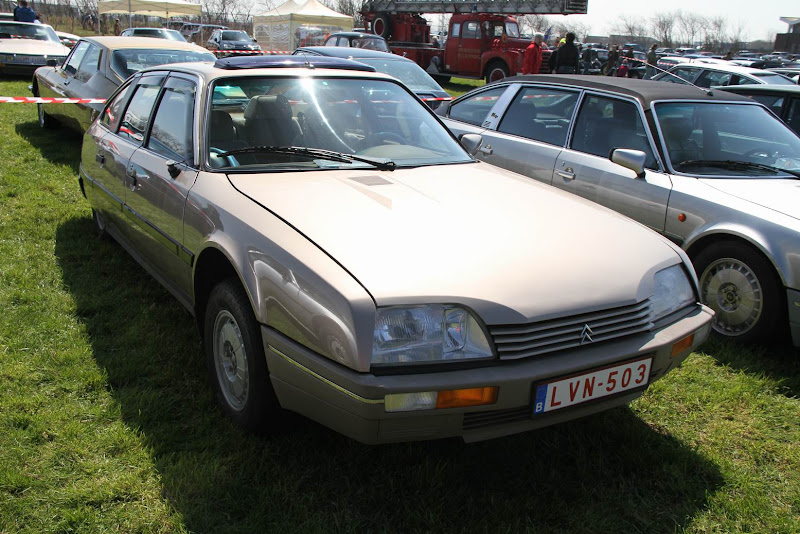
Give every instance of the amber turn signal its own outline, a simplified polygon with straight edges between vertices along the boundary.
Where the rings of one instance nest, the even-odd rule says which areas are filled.
[[[477,388],[439,391],[437,399],[436,408],[449,408],[475,406],[492,404],[496,403],[499,387],[483,387]]]
[[[671,357],[674,357],[685,350],[691,347],[693,343],[695,335],[693,332],[692,334],[682,339],[673,345],[671,353]]]

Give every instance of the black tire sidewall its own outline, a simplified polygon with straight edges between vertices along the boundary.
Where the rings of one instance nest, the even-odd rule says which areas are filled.
[[[487,69],[485,79],[487,84],[492,83],[491,77],[494,71],[498,70],[503,71],[504,77],[493,81],[498,81],[505,78],[509,76],[509,72],[507,68],[501,63],[494,62],[490,64]]]
[[[781,337],[781,333],[786,325],[785,316],[785,303],[782,294],[782,287],[778,277],[769,261],[759,252],[748,245],[729,241],[723,241],[711,245],[697,254],[694,259],[694,264],[697,276],[701,284],[700,289],[702,294],[702,276],[706,269],[715,261],[724,258],[732,258],[744,263],[753,273],[761,286],[763,302],[763,309],[757,323],[751,330],[743,334],[733,336],[717,332],[720,336],[745,343],[773,340]],[[705,298],[701,293],[701,298],[705,304]]]
[[[277,404],[269,379],[260,330],[245,292],[237,279],[229,278],[214,287],[209,297],[204,318],[204,337],[203,342],[205,353],[208,378],[218,402],[227,416],[231,418],[237,425],[251,432],[262,433],[267,430],[269,412],[275,408]],[[230,406],[223,393],[217,372],[213,344],[215,322],[219,313],[226,310],[231,314],[239,327],[244,343],[248,368],[249,380],[248,398],[243,409],[237,411]]]

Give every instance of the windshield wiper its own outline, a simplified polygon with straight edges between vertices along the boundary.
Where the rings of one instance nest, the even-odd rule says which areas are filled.
[[[800,178],[800,171],[794,171],[768,165],[745,161],[731,160],[687,160],[676,164],[677,167],[692,166],[701,166],[718,167],[728,169],[745,168],[758,169],[777,173],[782,172]]]
[[[354,161],[368,164],[373,166],[379,170],[388,171],[393,171],[397,167],[396,163],[390,160],[382,161],[362,157],[328,150],[293,146],[257,146],[248,148],[236,149],[221,153],[220,156],[228,156],[240,154],[257,153],[268,153],[292,155],[307,157],[314,159],[322,159],[344,163],[351,163]]]

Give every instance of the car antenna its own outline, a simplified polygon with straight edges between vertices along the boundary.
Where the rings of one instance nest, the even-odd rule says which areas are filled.
[[[308,58],[308,54],[304,51],[300,51],[300,53],[305,61],[305,67],[311,69],[315,69],[314,65],[310,62]]]

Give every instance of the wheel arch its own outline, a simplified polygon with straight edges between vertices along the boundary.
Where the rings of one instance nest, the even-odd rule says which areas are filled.
[[[683,247],[693,263],[699,253],[713,244],[725,241],[729,241],[750,248],[765,258],[772,267],[773,271],[780,283],[785,287],[788,285],[784,274],[787,266],[783,266],[778,263],[776,255],[772,253],[772,249],[764,244],[769,242],[764,235],[754,232],[749,228],[727,227],[715,227],[693,237],[685,242]]]
[[[255,313],[257,309],[254,305],[253,294],[239,271],[234,267],[234,263],[225,250],[221,248],[215,243],[209,243],[198,255],[194,263],[193,287],[194,299],[194,314],[201,336],[204,334],[204,316],[210,293],[217,284],[228,278],[236,278],[246,293],[251,306]]]

